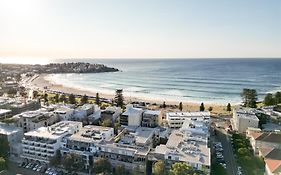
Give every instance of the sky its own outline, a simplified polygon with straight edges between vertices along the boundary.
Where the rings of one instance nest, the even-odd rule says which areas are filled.
[[[239,57],[281,57],[281,0],[174,0],[0,0],[0,61],[14,59],[18,61],[26,59],[53,58],[221,58],[228,57],[232,58]]]

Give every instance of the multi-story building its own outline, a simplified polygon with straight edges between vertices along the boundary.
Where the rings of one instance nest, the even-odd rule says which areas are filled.
[[[120,119],[120,123],[121,125],[130,126],[140,126],[141,124],[143,109],[139,108],[132,107],[134,106],[130,104],[126,106],[126,110],[125,112],[121,114]]]
[[[11,158],[15,158],[15,159],[19,158],[20,155],[22,150],[21,149],[21,144],[20,144],[23,137],[23,129],[18,127],[12,126],[5,123],[1,123],[0,121],[0,136],[8,141],[10,150],[9,151],[9,155]]]
[[[98,153],[97,152],[98,150],[97,145],[102,142],[106,141],[110,141],[113,138],[114,134],[114,130],[113,128],[98,126],[90,125],[88,125],[83,127],[80,131],[65,139],[65,141],[62,145],[61,152],[64,156],[64,154],[73,153],[77,155],[81,156],[82,159],[85,165],[85,169],[92,167],[93,163],[93,156]]]
[[[119,107],[107,107],[106,109],[101,111],[101,120],[105,120],[108,119],[112,121],[112,122],[116,121],[118,117],[119,117],[122,112],[121,108]]]
[[[24,137],[22,141],[23,153],[21,157],[22,157],[24,161],[28,162],[49,163],[51,157],[52,158],[55,154],[56,152],[61,146],[64,138],[76,133],[82,128],[82,123],[80,122],[68,121],[62,121],[60,122],[48,127],[42,127],[32,131],[30,131],[24,134]]]
[[[240,133],[245,133],[248,128],[249,127],[258,128],[259,120],[255,114],[255,113],[252,109],[244,108],[240,107],[233,110],[233,120],[232,118],[233,129],[239,132]]]
[[[181,128],[183,124],[186,119],[195,118],[210,118],[210,112],[205,111],[203,112],[170,112],[166,113],[166,119],[170,128]]]
[[[55,114],[59,115],[60,120],[65,120],[63,121],[67,120],[70,120],[74,114],[74,109],[70,108],[66,106],[62,106],[58,108],[57,107],[54,111],[54,115]]]
[[[43,109],[39,109],[41,110],[24,112],[13,117],[14,121],[15,119],[15,124],[18,128],[19,127],[23,128],[24,132],[27,132],[45,126],[49,126],[59,121],[59,117],[58,115],[53,113],[54,112],[48,112]]]
[[[141,126],[144,127],[151,127],[153,128],[158,126],[158,123],[161,112],[157,110],[144,110],[143,115],[142,113],[142,117]]]
[[[4,119],[10,117],[12,115],[12,111],[8,109],[0,109],[0,119]]]
[[[211,173],[210,172],[211,159],[210,148],[208,147],[209,129],[209,118],[202,118],[201,116],[198,118],[187,118],[184,122],[180,130],[173,130],[171,134],[168,139],[168,141],[165,145],[161,144],[152,151],[149,156],[149,160],[153,161],[158,160],[163,160],[169,169],[174,162],[184,162],[188,164],[198,170],[203,171],[207,174]]]
[[[146,171],[147,156],[153,145],[157,141],[159,141],[159,130],[155,128],[139,127],[130,131],[125,129],[122,134],[118,135],[118,139],[113,142],[104,142],[99,144],[98,153],[97,151],[99,157],[106,157],[110,161],[113,166],[124,165],[126,169],[131,170],[136,169],[144,174]]]
[[[8,109],[12,111],[12,115],[15,115],[21,113],[25,111],[34,110],[36,110],[40,108],[40,103],[36,100],[28,100],[25,98],[20,97],[16,98],[0,97],[0,108],[4,109]]]

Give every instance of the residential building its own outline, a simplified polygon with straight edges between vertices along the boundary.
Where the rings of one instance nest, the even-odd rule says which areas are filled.
[[[264,160],[265,162],[265,175],[280,175],[281,173],[281,160],[266,159]]]
[[[0,109],[0,119],[4,119],[12,116],[12,111],[8,109]]]
[[[142,117],[141,126],[144,127],[151,127],[153,128],[158,126],[159,119],[161,112],[162,111],[156,110],[144,110],[143,115],[142,113]]]
[[[259,120],[256,115],[254,111],[253,110],[248,108],[244,108],[240,107],[233,110],[233,117],[232,121],[233,129],[239,132],[240,133],[245,133],[249,126],[250,127],[258,128]]]
[[[23,128],[24,132],[27,132],[45,126],[49,126],[59,121],[59,117],[58,115],[53,113],[54,112],[48,112],[45,110],[44,109],[40,109],[40,110],[24,112],[15,116],[13,116],[14,121],[15,119],[15,124],[18,128],[19,127]]]
[[[108,107],[104,110],[101,111],[101,119],[102,121],[108,119],[112,121],[113,122],[115,122],[122,112],[121,108],[119,107],[111,106],[109,107]]]
[[[15,115],[21,113],[25,111],[36,110],[40,108],[40,103],[36,100],[28,100],[24,98],[20,97],[16,98],[0,97],[0,108],[4,109],[8,109],[12,111],[12,115]]]
[[[259,150],[261,148],[280,148],[281,146],[281,133],[273,133],[269,132],[271,133],[260,133],[260,135],[257,135],[254,142],[251,142],[253,148],[255,152]]]
[[[66,106],[62,106],[58,108],[57,107],[54,111],[54,114],[57,114],[59,116],[60,120],[67,121],[65,120],[69,120],[73,117],[74,113],[74,109],[70,108]]]
[[[140,126],[141,124],[143,109],[139,108],[132,107],[134,106],[130,104],[126,106],[126,110],[125,112],[121,114],[120,119],[120,123],[121,125],[130,126]]]
[[[80,131],[65,139],[65,143],[63,143],[61,150],[61,152],[64,156],[64,154],[73,153],[82,157],[82,159],[85,164],[85,169],[89,169],[93,164],[93,157],[97,152],[98,150],[97,145],[102,142],[105,141],[109,141],[113,138],[114,134],[114,129],[112,128],[99,126],[89,125],[88,125],[83,127]]]
[[[69,136],[76,133],[82,128],[82,123],[80,122],[68,121],[61,121],[51,126],[45,127],[41,127],[35,130],[25,133],[22,141],[23,153],[21,157],[22,157],[24,161],[28,162],[49,163],[50,159],[51,158],[55,155],[56,151],[61,148],[63,140],[64,139]]]
[[[127,170],[132,170],[137,169],[141,173],[145,173],[146,171],[147,156],[153,145],[157,139],[159,142],[159,130],[155,128],[138,127],[136,128],[128,128],[124,130],[121,134],[116,137],[119,138],[114,141],[116,142],[103,142],[99,144],[98,153],[98,157],[106,157],[110,161],[113,166],[124,165]]]
[[[8,140],[10,150],[9,151],[9,156],[14,159],[20,158],[19,157],[20,155],[22,150],[21,149],[21,144],[20,144],[23,137],[23,129],[21,128],[9,125],[10,124],[2,123],[0,121],[0,137],[1,137]]]
[[[183,124],[186,119],[195,118],[210,118],[210,112],[206,111],[202,111],[204,112],[170,112],[166,113],[166,119],[170,128],[181,128]]]
[[[188,164],[194,168],[198,170],[203,171],[207,174],[210,174],[211,159],[210,148],[208,147],[209,129],[209,118],[205,118],[200,116],[197,118],[186,118],[182,126],[179,130],[173,130],[166,144],[161,144],[158,146],[150,153],[149,160],[154,161],[159,160],[163,160],[169,169],[174,162],[184,162]]]

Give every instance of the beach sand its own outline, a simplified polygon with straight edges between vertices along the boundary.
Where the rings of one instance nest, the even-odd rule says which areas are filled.
[[[27,87],[34,89],[36,89],[42,91],[46,90],[44,87],[47,87],[47,91],[48,90],[64,92],[65,93],[70,93],[78,95],[83,95],[85,94],[89,96],[96,96],[97,92],[91,91],[87,91],[85,90],[68,87],[63,86],[58,84],[55,84],[49,81],[44,78],[46,75],[42,74],[40,75],[39,75],[35,78],[29,79],[31,80],[27,82]],[[208,110],[210,106],[214,109],[210,112],[214,115],[218,114],[223,115],[228,115],[233,114],[226,111],[226,105],[228,104],[223,105],[214,103],[204,103],[205,109]],[[132,97],[128,97],[124,96],[126,102],[135,101],[143,101],[151,103],[151,104],[155,103],[158,105],[151,105],[151,108],[158,109],[160,105],[164,102],[156,99],[140,98]],[[188,102],[183,102],[183,111],[198,111],[199,109],[200,103]],[[170,101],[165,101],[166,105],[168,106],[167,111],[175,111],[179,109],[174,105],[179,105],[179,101],[174,101],[168,100]],[[105,98],[110,100],[114,98],[114,96],[109,94],[106,94],[98,92],[101,98]]]

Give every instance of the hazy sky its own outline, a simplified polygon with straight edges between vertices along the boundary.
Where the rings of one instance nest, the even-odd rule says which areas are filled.
[[[281,57],[281,0],[98,0],[0,0],[0,57],[26,57],[63,58],[68,57],[119,58],[168,58],[175,57],[180,58],[205,57]]]

